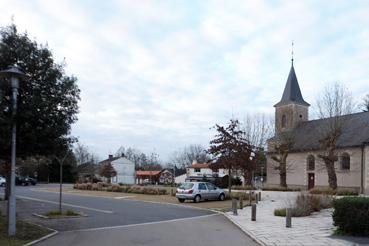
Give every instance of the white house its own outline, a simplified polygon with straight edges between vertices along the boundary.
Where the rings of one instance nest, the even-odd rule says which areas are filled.
[[[135,165],[134,163],[123,156],[121,157],[114,157],[111,155],[109,155],[109,158],[100,162],[99,164],[102,165],[109,163],[113,166],[117,173],[117,175],[111,179],[112,184],[113,183],[134,184],[135,184]]]
[[[223,177],[228,174],[228,170],[224,169],[222,169],[214,170],[210,168],[211,164],[210,162],[204,163],[197,163],[195,160],[192,165],[190,167],[186,168],[187,174],[186,181],[198,181],[206,179],[209,180],[213,180],[218,177],[222,178]]]

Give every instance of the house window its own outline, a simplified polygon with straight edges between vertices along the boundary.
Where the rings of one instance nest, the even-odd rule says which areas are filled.
[[[200,168],[196,168],[195,167],[194,172],[201,172]]]
[[[341,169],[344,170],[350,170],[350,158],[349,154],[345,153],[343,153],[341,157]]]
[[[286,126],[286,116],[284,115],[282,115],[282,119],[281,124],[282,128],[285,128]]]
[[[315,170],[315,157],[313,155],[309,155],[307,158],[307,170],[311,171]]]

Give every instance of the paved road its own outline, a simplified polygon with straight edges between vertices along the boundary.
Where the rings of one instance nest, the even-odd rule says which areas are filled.
[[[74,194],[63,194],[63,209],[71,209],[85,213],[87,217],[52,220],[47,220],[34,217],[31,213],[43,213],[58,208],[58,193],[48,192],[37,190],[50,185],[39,185],[35,187],[17,187],[16,193],[18,198],[17,211],[20,216],[39,224],[58,230],[59,234],[39,244],[40,245],[101,245],[105,244],[112,245],[211,245],[223,245],[230,240],[236,245],[256,245],[253,241],[221,215],[216,214],[212,211],[168,204],[153,203],[121,199],[85,196]]]

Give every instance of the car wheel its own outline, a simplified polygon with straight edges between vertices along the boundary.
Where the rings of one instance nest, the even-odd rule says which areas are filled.
[[[184,199],[178,198],[180,199],[177,200],[181,203],[182,203],[186,200]]]
[[[222,194],[220,194],[219,199],[220,201],[224,201],[225,200],[225,196],[222,192]]]
[[[201,196],[200,195],[196,195],[194,198],[194,202],[197,203],[201,201]]]

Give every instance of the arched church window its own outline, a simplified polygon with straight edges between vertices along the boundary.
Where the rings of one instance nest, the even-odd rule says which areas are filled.
[[[343,153],[341,157],[341,169],[344,170],[350,170],[350,158],[349,154],[345,153]]]
[[[307,158],[307,170],[311,171],[315,170],[315,157],[313,155],[309,155]]]
[[[284,115],[282,115],[282,120],[281,124],[282,128],[285,128],[286,126],[286,116]]]

